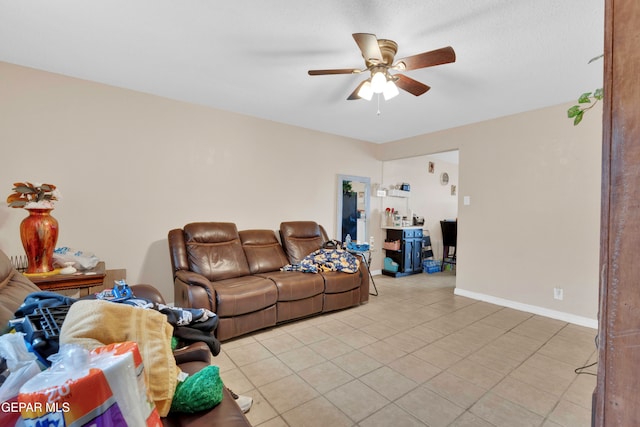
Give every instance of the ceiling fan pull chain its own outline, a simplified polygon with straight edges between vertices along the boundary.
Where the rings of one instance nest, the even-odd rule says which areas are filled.
[[[378,117],[381,113],[380,108],[380,94],[377,94],[377,105],[378,103],[377,112]]]

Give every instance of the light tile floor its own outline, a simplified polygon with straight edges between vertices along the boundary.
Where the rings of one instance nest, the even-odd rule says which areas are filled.
[[[252,425],[263,427],[332,426],[393,427],[416,426],[506,426],[582,427],[590,425],[591,395],[596,383],[596,376],[574,373],[575,369],[596,361],[595,330],[454,295],[455,275],[446,272],[395,278],[375,276],[379,296],[371,296],[368,304],[283,325],[223,343],[221,353],[212,362],[220,366],[222,379],[234,392],[254,397],[254,405],[247,415]],[[595,366],[585,371],[595,373]]]

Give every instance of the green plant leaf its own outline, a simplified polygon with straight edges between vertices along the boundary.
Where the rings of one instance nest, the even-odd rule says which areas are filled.
[[[595,61],[604,57],[604,54],[601,54],[589,60],[588,64],[589,64]]]
[[[602,100],[604,95],[603,88],[599,88],[595,90],[593,94],[593,97],[599,100]]]
[[[592,94],[592,92],[586,92],[581,95],[578,100],[579,103],[589,103],[591,102],[590,98]]]
[[[575,105],[570,108],[567,111],[568,118],[572,118],[576,116],[581,110],[579,105]]]
[[[575,115],[574,122],[574,126],[578,125],[582,120],[584,112],[583,110],[580,110],[576,116]]]

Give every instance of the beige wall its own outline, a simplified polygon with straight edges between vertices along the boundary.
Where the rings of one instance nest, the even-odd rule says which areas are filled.
[[[168,300],[173,300],[166,231],[192,221],[233,221],[241,228],[277,228],[282,220],[312,219],[323,224],[335,234],[337,174],[368,176],[374,184],[382,181],[382,161],[460,149],[458,196],[459,234],[457,292],[530,306],[575,317],[596,320],[597,308],[601,110],[593,109],[578,128],[565,118],[565,105],[507,117],[378,146],[363,142],[6,64],[0,62],[0,139],[2,158],[0,184],[8,196],[12,183],[20,180],[43,181],[58,185],[64,197],[53,214],[60,222],[59,244],[94,252],[111,268],[126,268],[130,283],[145,282],[158,286]],[[22,251],[17,228],[26,212],[1,206],[0,211],[0,248],[11,255]],[[553,286],[564,287],[564,301],[553,300]],[[380,223],[372,203],[372,231]],[[472,197],[469,207],[462,204],[464,195]]]
[[[337,174],[368,176],[374,181],[380,181],[380,162],[374,156],[373,144],[317,132],[34,70],[0,63],[0,133],[2,160],[0,171],[0,194],[9,195],[12,183],[23,180],[54,183],[64,195],[53,213],[60,223],[59,245],[93,252],[106,262],[107,268],[126,268],[129,283],[143,282],[155,284],[169,301],[173,300],[172,280],[166,236],[169,229],[194,221],[233,221],[239,229],[254,228],[277,229],[283,220],[314,220],[324,225],[331,234],[335,231]],[[0,209],[0,248],[9,255],[23,253],[19,237],[19,223],[27,212],[2,205]]]
[[[601,156],[601,108],[597,107],[588,113],[581,125],[574,127],[566,117],[567,104],[448,130],[379,146],[378,155],[381,160],[403,158],[459,148],[458,229],[458,262],[456,292],[496,302],[510,303],[517,308],[539,308],[539,312],[561,318],[568,313],[568,320],[591,324],[597,319]],[[553,287],[563,287],[565,298],[561,301],[553,299]],[[470,196],[471,205],[463,205],[463,196]]]

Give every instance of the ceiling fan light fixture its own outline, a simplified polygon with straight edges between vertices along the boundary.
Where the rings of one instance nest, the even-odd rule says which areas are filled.
[[[383,94],[385,100],[389,100],[395,97],[399,94],[399,91],[396,85],[392,80],[388,80],[385,85],[384,87]]]
[[[357,94],[360,98],[370,101],[372,98],[374,91],[373,91],[371,82],[368,80],[363,83]]]
[[[365,72],[370,73],[370,78],[361,82],[346,99],[351,100],[362,99],[371,100],[374,94],[383,94],[386,101],[398,95],[400,89],[405,91],[415,96],[419,96],[428,91],[430,87],[403,74],[391,74],[392,71],[408,71],[456,62],[456,54],[452,47],[450,46],[405,57],[394,62],[398,47],[396,41],[385,39],[378,39],[375,34],[365,33],[354,33],[352,36],[359,48],[365,63],[365,68],[361,69],[348,68],[309,70],[308,75],[357,74]]]
[[[373,91],[373,93],[383,93],[387,80],[386,75],[382,72],[378,71],[373,73],[371,80],[371,87]]]

